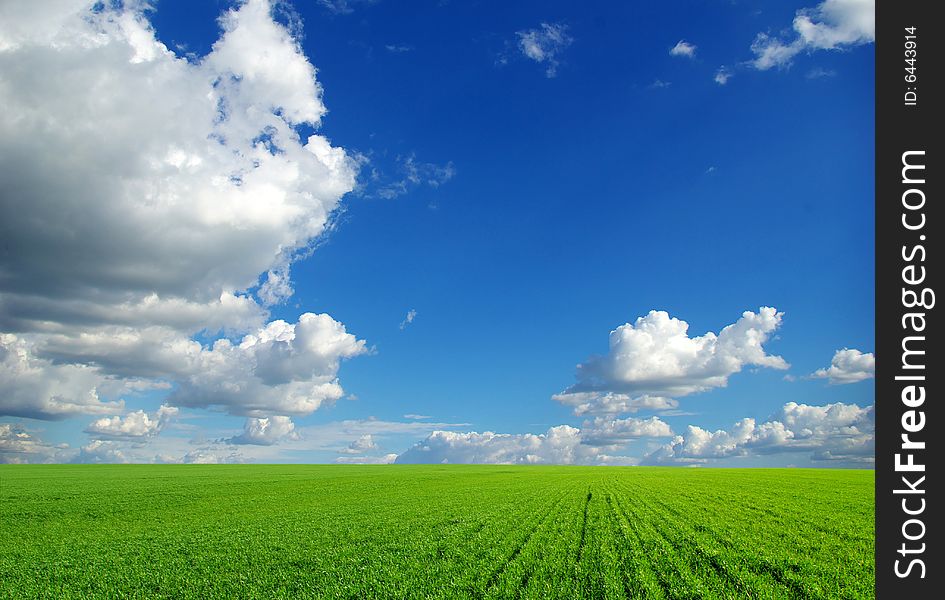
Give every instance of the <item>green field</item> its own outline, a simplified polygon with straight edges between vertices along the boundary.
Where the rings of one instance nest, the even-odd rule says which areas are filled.
[[[750,470],[590,467],[424,466],[244,466],[0,465],[0,598],[512,598],[861,598],[874,596],[873,471],[832,470]]]

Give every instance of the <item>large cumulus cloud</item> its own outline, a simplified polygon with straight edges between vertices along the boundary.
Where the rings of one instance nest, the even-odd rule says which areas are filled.
[[[101,396],[116,396],[128,390],[134,384],[111,377],[105,376],[92,366],[80,364],[55,364],[49,360],[39,358],[33,355],[31,344],[15,335],[0,333],[0,409],[0,415],[47,419],[61,419],[76,413],[103,414],[122,409],[125,405],[120,401],[108,401]]]
[[[841,384],[850,384],[875,377],[875,356],[871,353],[864,353],[856,349],[844,348],[836,351],[831,361],[830,367],[819,369],[810,375],[813,378],[828,379],[829,383],[834,385]]]
[[[0,191],[0,333],[5,331],[0,352],[0,414],[45,418],[114,412],[132,381],[151,380],[175,385],[174,404],[192,406],[219,406],[234,414],[305,414],[343,395],[337,379],[338,361],[364,352],[364,346],[328,315],[302,315],[298,323],[268,322],[268,308],[292,294],[289,266],[327,229],[342,196],[355,186],[357,163],[322,135],[300,135],[317,127],[326,111],[316,73],[287,28],[273,20],[269,0],[246,0],[221,16],[222,33],[208,55],[196,61],[178,56],[157,39],[142,3],[65,1],[0,5]],[[227,335],[204,346],[193,339],[200,333]]]
[[[179,410],[175,407],[162,405],[158,410],[150,414],[142,410],[132,412],[123,417],[119,416],[101,418],[91,423],[84,431],[97,438],[139,440],[157,435],[165,428],[172,418],[178,414]]]
[[[144,15],[130,10],[90,11],[80,3],[61,6],[59,31],[11,40],[0,54],[0,98],[6,108],[0,116],[0,199],[5,216],[0,231],[5,243],[2,277],[4,296],[31,295],[134,306],[156,296],[171,301],[215,302],[222,292],[246,289],[321,232],[340,197],[354,186],[355,169],[344,153],[319,135],[301,141],[293,126],[304,123],[316,126],[325,110],[313,68],[285,30],[270,18],[268,1],[252,0],[223,17],[225,33],[199,65],[178,57],[157,41]],[[46,19],[49,5],[36,5],[34,15],[22,16],[21,28]],[[67,321],[71,311],[66,305],[58,320]],[[0,37],[9,38],[6,25],[0,25]]]
[[[275,444],[284,439],[297,439],[298,435],[295,431],[295,425],[288,416],[274,416],[272,417],[247,419],[242,433],[228,440],[231,444],[243,444],[267,446]]]
[[[574,407],[576,414],[630,412],[646,408],[665,410],[674,408],[673,398],[727,385],[730,376],[749,366],[785,369],[789,366],[781,356],[769,355],[763,346],[781,323],[783,314],[770,307],[762,307],[757,312],[745,311],[735,323],[726,326],[717,334],[710,332],[694,337],[688,335],[688,322],[670,316],[667,312],[654,310],[632,323],[627,323],[610,332],[608,354],[601,356],[594,356],[577,367],[578,382],[553,398],[558,401]]]

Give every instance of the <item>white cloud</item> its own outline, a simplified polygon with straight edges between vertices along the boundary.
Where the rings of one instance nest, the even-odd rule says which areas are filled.
[[[298,435],[295,431],[295,425],[289,417],[283,416],[273,416],[262,418],[248,418],[244,425],[244,431],[239,435],[227,440],[230,444],[240,444],[270,446],[285,440],[298,439]]]
[[[123,403],[117,400],[109,401],[101,396],[114,397],[127,389],[126,384],[104,376],[91,366],[67,364],[54,364],[49,360],[37,358],[30,343],[14,334],[0,334],[0,391],[0,415],[16,416],[43,419],[58,419],[77,414],[102,414],[123,409]]]
[[[820,369],[811,374],[811,378],[827,378],[830,384],[848,384],[873,378],[875,374],[875,359],[873,353],[863,353],[855,349],[844,348],[836,351],[831,361],[831,367]]]
[[[716,72],[714,78],[715,82],[720,85],[726,85],[733,76],[733,72],[728,67],[724,66],[720,66]]]
[[[553,395],[552,399],[566,405],[573,406],[575,416],[582,416],[588,414],[602,414],[611,415],[627,413],[633,414],[642,411],[664,412],[678,409],[679,402],[671,398],[646,394],[634,397],[627,394],[608,392],[572,392]]]
[[[814,439],[837,432],[853,434],[857,434],[861,429],[873,430],[873,407],[861,407],[851,404],[835,403],[822,406],[812,406],[790,402],[783,406],[780,412],[775,415],[775,419],[779,420],[794,433],[798,439]]]
[[[342,450],[350,444],[351,440],[370,434],[375,443],[378,439],[394,436],[408,436],[417,437],[426,436],[437,430],[449,430],[469,427],[470,423],[459,423],[416,421],[389,421],[373,418],[364,419],[336,421],[300,428],[299,432],[310,448],[329,450],[335,452]]]
[[[598,449],[581,444],[580,429],[564,425],[550,428],[545,434],[499,434],[491,432],[477,432],[461,433],[446,431],[436,431],[397,457],[396,463],[451,463],[474,464],[568,464],[593,462]]]
[[[813,9],[803,9],[798,11],[793,22],[793,27],[796,37],[789,42],[763,33],[759,34],[754,41],[751,48],[756,57],[752,63],[757,69],[762,70],[789,65],[797,54],[806,51],[843,49],[847,47],[869,43],[875,41],[875,0],[826,0]]]
[[[422,420],[432,418],[432,416],[413,413],[408,413],[403,415],[403,418],[414,420]]]
[[[413,322],[417,315],[417,311],[414,309],[410,309],[407,313],[403,321],[400,324],[398,329],[403,330],[409,325]]]
[[[206,441],[171,435],[166,432],[161,435],[134,437],[113,437],[109,439],[94,439],[88,444],[79,448],[70,448],[68,444],[47,444],[34,433],[16,424],[0,424],[0,463],[132,463],[136,464],[227,463],[260,462],[268,463],[282,461],[282,446],[244,445],[237,450],[225,440]],[[13,436],[5,434],[8,427],[13,431]],[[296,441],[286,441],[283,445],[301,443]],[[8,438],[12,438],[13,443],[6,443]]]
[[[288,265],[267,271],[265,280],[260,286],[256,294],[265,306],[271,306],[283,303],[294,294],[294,289],[292,285],[289,273]]]
[[[375,442],[371,434],[364,434],[345,448],[338,452],[342,454],[363,454],[379,448]]]
[[[689,58],[694,58],[697,48],[695,45],[680,39],[675,46],[670,49],[669,54],[673,56],[677,56]]]
[[[582,427],[581,434],[583,443],[595,446],[606,446],[621,445],[631,440],[648,437],[665,437],[672,436],[673,432],[668,424],[656,417],[651,417],[647,419],[635,418],[613,419],[598,417],[591,421],[586,421]]]
[[[157,435],[165,428],[172,418],[178,414],[179,408],[166,405],[162,405],[156,412],[149,414],[142,410],[131,412],[124,416],[105,417],[92,422],[84,431],[96,438],[140,439]]]
[[[674,463],[681,464],[705,462],[705,458],[722,458],[744,453],[743,447],[750,439],[755,427],[754,419],[742,419],[733,426],[731,430],[720,430],[713,432],[692,425],[688,427],[685,435],[677,436],[668,444],[646,457],[646,462],[661,463]]]
[[[126,375],[139,374],[173,380],[177,384],[168,401],[175,406],[200,407],[220,407],[232,414],[262,417],[274,414],[306,415],[341,398],[345,394],[337,378],[341,360],[368,353],[365,342],[346,332],[344,326],[325,314],[304,313],[294,325],[278,319],[245,336],[238,344],[222,338],[208,347],[166,328],[123,329],[107,328],[86,332],[76,336],[49,336],[42,347],[45,353],[63,361],[89,361],[110,372]]]
[[[813,461],[841,461],[852,464],[869,464],[873,462],[875,429],[873,407],[862,408],[857,405],[838,403],[821,406],[812,406],[790,402],[769,420],[759,425],[751,418],[741,419],[728,430],[709,431],[690,424],[685,434],[675,437],[672,441],[647,455],[643,462],[647,464],[704,464],[710,459],[789,452],[807,452]]]
[[[72,462],[77,463],[100,464],[121,464],[130,462],[118,445],[114,442],[99,440],[94,440],[87,445],[81,447],[78,455],[73,458]]]
[[[553,78],[557,75],[557,69],[560,64],[559,58],[563,51],[573,43],[573,38],[567,33],[568,25],[557,23],[541,23],[538,28],[515,32],[518,38],[520,51],[528,58],[536,62],[546,64],[546,77]]]
[[[340,464],[391,464],[395,462],[398,456],[395,452],[381,456],[341,456],[336,458],[334,462]]]
[[[709,332],[699,337],[688,337],[689,324],[662,311],[652,311],[644,317],[639,317],[634,324],[627,323],[610,332],[609,354],[593,357],[578,366],[577,383],[553,398],[557,401],[574,406],[584,412],[607,412],[607,406],[617,406],[621,402],[631,403],[630,395],[648,395],[660,397],[677,397],[727,385],[728,378],[748,366],[785,369],[789,366],[781,357],[767,354],[763,346],[781,323],[782,314],[769,307],[762,307],[757,313],[746,310],[736,322],[723,328],[719,334]]]
[[[20,425],[7,423],[0,423],[0,464],[17,464],[54,462],[61,461],[67,452],[68,445],[64,444],[56,446],[45,443]]]
[[[652,83],[648,85],[648,89],[661,89],[670,87],[672,85],[671,82],[665,81],[659,79],[655,79]]]
[[[410,46],[405,44],[385,44],[385,49],[389,52],[397,54],[408,52],[414,49]]]
[[[443,165],[418,161],[414,153],[403,157],[397,157],[397,178],[376,185],[376,195],[381,198],[392,199],[407,193],[412,189],[422,186],[437,188],[449,181],[456,175],[456,168],[451,161]],[[373,178],[383,181],[384,179],[379,172],[373,172]],[[362,161],[367,159],[362,155]]]
[[[645,419],[609,419],[599,418],[585,423],[582,429],[564,425],[552,427],[544,434],[503,434],[491,432],[470,432],[436,431],[398,456],[396,463],[516,464],[610,464],[615,461],[625,464],[633,460],[626,457],[614,457],[603,454],[603,450],[617,449],[636,439],[651,437],[666,437],[672,435],[670,426],[656,417]]]
[[[65,24],[48,39],[36,36],[0,53],[0,95],[6,108],[0,119],[4,211],[3,234],[11,257],[4,265],[4,295],[32,294],[47,299],[92,299],[98,304],[154,297],[174,301],[216,302],[222,293],[254,287],[260,274],[280,265],[322,231],[341,195],[353,188],[355,173],[343,150],[331,147],[324,137],[314,136],[303,142],[292,127],[301,123],[317,124],[325,110],[313,68],[284,29],[271,19],[267,1],[252,0],[224,16],[225,33],[199,65],[180,59],[158,42],[143,14],[107,9],[97,14],[75,4],[54,17]],[[13,26],[29,28],[51,11],[44,5]]]
[[[151,440],[147,446],[137,444],[124,446],[122,450],[133,464],[239,464],[255,462],[273,463],[278,461],[278,451],[275,446],[255,445],[244,445],[236,449],[225,440],[215,440],[210,442],[193,440],[177,437],[164,436]],[[243,451],[248,451],[252,454],[248,457]]]
[[[157,40],[141,2],[93,10],[93,2],[4,3],[0,20],[0,206],[5,257],[0,268],[0,332],[18,332],[4,336],[0,378],[8,392],[0,401],[0,414],[52,418],[78,413],[107,414],[121,409],[120,395],[146,377],[179,384],[177,396],[189,406],[222,405],[237,414],[305,414],[342,393],[336,377],[338,359],[362,353],[353,337],[339,347],[304,348],[283,340],[247,343],[277,329],[305,330],[307,320],[331,317],[302,315],[295,327],[279,321],[267,324],[267,306],[280,303],[293,293],[288,266],[329,229],[342,196],[354,188],[358,163],[320,134],[300,139],[298,125],[317,127],[326,111],[315,70],[288,29],[273,20],[268,0],[247,0],[222,16],[223,33],[207,56],[193,61],[179,57]],[[196,334],[212,335],[222,330],[227,336],[252,332],[238,346],[224,339],[203,348],[191,339]],[[283,351],[290,366],[279,365]]]
[[[37,441],[25,430],[21,427],[16,425],[4,423],[0,423],[0,452],[11,452],[22,453],[29,452],[37,446]]]
[[[211,446],[193,450],[187,453],[179,459],[173,459],[169,462],[188,464],[241,464],[249,461],[240,453],[236,451],[222,451]]]
[[[93,299],[48,298],[33,297],[27,298],[0,293],[0,326],[20,331],[33,331],[45,334],[74,335],[78,332],[109,326],[136,329],[162,326],[181,332],[204,330],[211,332],[222,330],[246,330],[263,325],[265,316],[256,300],[248,296],[224,292],[214,301],[199,302],[178,298],[167,298],[154,294],[116,304],[100,303]]]
[[[200,350],[186,372],[178,374],[178,387],[169,398],[177,405],[199,407],[216,406],[225,407],[231,413],[260,417],[273,413],[304,415],[315,411],[324,403],[331,403],[343,397],[344,392],[337,379],[340,360],[368,353],[365,342],[346,332],[343,325],[324,314],[304,313],[296,325],[276,320],[254,334],[248,334],[237,346],[226,340],[217,340],[211,350]]]

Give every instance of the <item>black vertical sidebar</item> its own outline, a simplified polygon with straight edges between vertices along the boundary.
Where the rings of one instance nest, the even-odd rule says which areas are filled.
[[[939,89],[945,68],[941,55],[945,23],[933,15],[934,2],[881,0],[876,5],[876,357],[876,587],[878,599],[945,598],[945,565],[941,561],[943,496],[932,491],[943,487],[942,450],[945,445],[945,412],[939,406],[945,399],[945,362],[942,350],[945,340],[941,324],[945,314],[937,302],[945,303],[941,255],[943,229],[941,217],[943,162],[940,125],[945,109]]]

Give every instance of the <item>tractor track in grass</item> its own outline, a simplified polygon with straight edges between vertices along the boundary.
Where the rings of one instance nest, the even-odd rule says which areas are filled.
[[[640,561],[628,561],[637,565],[655,581],[665,598],[672,598],[671,587],[662,574],[653,568],[653,564],[646,555],[648,543],[644,539],[638,528],[619,504],[613,493],[608,492],[606,499],[615,528],[619,533],[625,544],[617,544],[617,550],[622,555],[643,554]],[[627,569],[621,569],[621,575],[623,583],[625,598],[637,598],[646,590],[633,590],[634,586]],[[621,524],[625,524],[635,537],[635,541],[630,539],[625,529]],[[638,552],[632,551],[638,548]]]
[[[707,527],[700,529],[692,528],[705,534],[721,546],[742,557],[742,563],[749,572],[762,577],[769,577],[780,585],[790,590],[794,597],[805,599],[815,597],[795,579],[789,577],[788,573],[802,577],[801,568],[794,564],[789,563],[785,566],[778,566],[773,564],[766,558],[748,555],[731,540],[712,529]],[[684,515],[677,509],[662,501],[654,500],[661,506],[678,517],[682,523],[686,520]],[[832,531],[821,528],[816,528],[829,535],[833,535]],[[778,514],[765,509],[765,513]],[[695,548],[701,548],[696,543]]]
[[[687,549],[689,553],[699,555],[700,561],[688,561],[698,566],[704,561],[708,563],[717,575],[741,592],[745,592],[745,583],[722,562],[717,554],[713,554],[695,539],[695,534],[703,534],[724,549],[740,555],[739,549],[731,541],[709,528],[701,525],[690,525],[690,517],[671,505],[653,497],[649,504],[662,510],[652,510],[651,513],[663,523],[667,530],[676,534],[676,539],[670,539],[662,529],[659,530],[662,536],[675,547]],[[664,513],[670,513],[671,517]]]
[[[642,497],[636,494],[631,495],[638,501],[633,507],[623,501],[631,494],[616,495],[616,504],[621,511],[622,515],[636,532],[642,545],[654,549],[661,546],[670,550],[669,568],[664,570],[650,562],[650,569],[656,574],[659,584],[667,598],[674,598],[679,597],[679,591],[673,589],[673,583],[668,575],[673,573],[680,583],[692,587],[699,588],[701,584],[696,565],[680,551],[679,545],[667,536],[665,532],[661,529],[647,517],[655,512]],[[653,532],[648,536],[639,528],[638,523],[646,523]],[[695,596],[702,596],[697,592]]]
[[[611,494],[608,493],[605,500],[609,509],[608,514],[611,518],[613,525],[613,529],[619,532],[619,538],[623,540],[625,544],[616,544],[616,548],[618,555],[622,557],[628,553],[632,543],[623,527],[621,526],[619,512],[614,505]],[[631,587],[629,576],[626,569],[620,569],[621,581],[623,588],[625,598],[631,598],[635,597],[634,593]],[[638,545],[643,546],[638,534],[634,531]]]
[[[715,576],[736,591],[743,595],[747,594],[746,583],[726,565],[722,561],[718,554],[712,553],[709,549],[698,543],[686,529],[687,517],[656,499],[650,499],[650,506],[657,505],[676,516],[676,518],[671,518],[659,511],[651,508],[650,514],[664,526],[659,528],[654,522],[654,529],[668,544],[676,550],[679,557],[685,559],[692,569],[694,575],[708,566]]]
[[[558,507],[568,495],[567,491],[561,494],[551,503],[549,508],[533,521],[534,525],[530,526],[527,533],[500,566],[493,571],[486,583],[483,595],[487,595],[498,583],[502,575],[506,572],[510,565],[514,563],[533,537],[549,519],[555,512]],[[524,578],[526,584],[530,574],[530,570],[526,569]]]
[[[700,529],[693,527],[693,531],[704,533],[719,545],[737,555],[745,569],[754,575],[770,579],[791,592],[792,597],[806,600],[814,597],[800,582],[788,576],[788,571],[798,577],[802,575],[798,566],[789,563],[786,567],[776,566],[766,559],[749,555],[727,538],[707,527]],[[660,529],[656,530],[672,547],[682,550],[685,546],[688,555],[695,554],[707,561],[714,571],[738,591],[745,593],[746,584],[722,564],[718,556],[709,553],[707,549],[687,537],[687,533],[682,524],[688,522],[688,516],[665,502],[654,498],[649,502],[676,516],[675,520],[658,511],[650,510],[651,514],[662,522],[668,530],[675,532],[683,542],[677,542],[669,537]],[[689,559],[690,564],[701,564]],[[624,487],[627,492],[633,492],[630,488]]]
[[[582,522],[578,552],[577,557],[577,561],[579,564],[582,558],[585,544],[587,525],[589,505],[592,499],[592,493],[589,488],[584,505]]]

